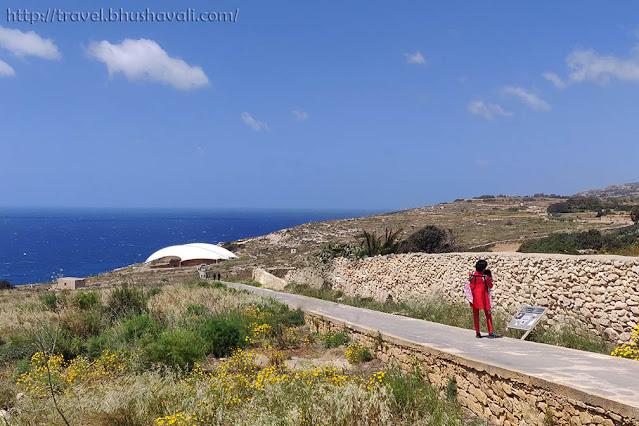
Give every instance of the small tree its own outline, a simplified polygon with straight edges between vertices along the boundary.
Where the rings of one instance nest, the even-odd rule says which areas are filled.
[[[570,204],[567,202],[557,202],[559,203],[554,203],[549,205],[547,208],[547,212],[552,214],[555,213],[570,213],[572,210]]]
[[[631,219],[635,224],[639,223],[639,205],[637,205],[633,207],[630,214]]]
[[[454,236],[452,230],[445,230],[433,225],[428,225],[411,235],[401,244],[401,252],[416,252],[437,253],[448,252],[452,250],[454,243]]]
[[[0,290],[5,290],[14,289],[15,287],[7,281],[5,280],[0,280]]]

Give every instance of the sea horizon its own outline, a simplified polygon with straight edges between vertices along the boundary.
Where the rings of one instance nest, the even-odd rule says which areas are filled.
[[[155,251],[170,245],[195,242],[218,243],[257,236],[309,222],[360,217],[383,212],[378,210],[352,209],[274,209],[252,208],[233,209],[223,208],[75,208],[53,207],[0,207],[0,238],[6,242],[0,249],[0,280],[6,280],[15,285],[22,285],[52,281],[61,276],[90,276],[142,262]]]

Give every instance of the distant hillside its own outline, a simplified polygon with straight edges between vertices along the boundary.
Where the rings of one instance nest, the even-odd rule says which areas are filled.
[[[593,211],[582,211],[556,215],[547,214],[548,206],[561,200],[556,197],[539,196],[535,197],[491,196],[486,195],[472,199],[459,199],[452,202],[359,218],[307,223],[291,228],[280,230],[267,235],[223,243],[224,247],[238,254],[243,259],[227,263],[229,267],[234,266],[239,267],[242,262],[257,264],[269,268],[295,267],[305,263],[307,257],[329,244],[349,243],[358,245],[362,240],[364,230],[382,235],[389,229],[402,231],[402,238],[406,238],[423,227],[430,225],[453,230],[459,250],[483,250],[516,251],[521,243],[528,239],[537,238],[557,232],[571,233],[597,229],[609,229],[631,224],[628,212],[600,215]]]
[[[613,185],[606,187],[602,189],[592,189],[584,191],[574,194],[574,196],[594,196],[607,198],[620,197],[636,199],[639,198],[639,181],[634,183],[629,183]]]

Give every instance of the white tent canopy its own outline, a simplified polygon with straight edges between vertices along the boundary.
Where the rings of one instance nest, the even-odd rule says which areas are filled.
[[[228,250],[216,245],[205,243],[190,243],[185,245],[185,246],[202,248],[224,256],[223,259],[238,258],[235,254]]]
[[[199,259],[214,260],[224,260],[238,257],[235,254],[221,247],[215,245],[203,243],[191,243],[193,244],[178,245],[166,247],[155,252],[147,258],[145,262],[148,263],[161,258],[168,257],[177,257],[182,262]]]

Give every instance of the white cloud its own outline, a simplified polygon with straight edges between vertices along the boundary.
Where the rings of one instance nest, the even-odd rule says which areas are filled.
[[[0,26],[0,47],[1,47],[20,57],[27,56],[34,56],[46,59],[60,59],[61,55],[57,47],[51,39],[44,39],[33,31],[25,32],[15,29],[11,29]]]
[[[495,104],[485,103],[482,101],[473,101],[468,104],[468,111],[474,115],[478,115],[488,120],[492,120],[495,115],[506,116],[512,116],[513,113],[505,110],[499,105]]]
[[[639,81],[639,55],[636,55],[639,46],[635,48],[635,56],[629,59],[624,59],[609,55],[601,55],[593,50],[574,50],[566,59],[567,66],[573,71],[568,75],[570,79],[575,82],[593,81],[603,84],[607,84],[613,77],[625,81]]]
[[[308,113],[303,111],[295,110],[291,111],[291,112],[295,119],[299,121],[304,121],[308,119],[309,117]]]
[[[505,95],[513,95],[521,99],[520,100],[531,108],[535,110],[547,111],[551,109],[551,107],[546,101],[542,100],[539,96],[520,87],[514,86],[503,86],[501,92]]]
[[[406,57],[406,62],[410,64],[425,64],[426,62],[425,58],[424,57],[419,50],[414,54],[408,53],[404,53],[405,59]]]
[[[241,115],[242,121],[248,126],[255,131],[260,131],[262,130],[267,131],[271,131],[267,123],[262,121],[255,120],[248,112],[243,112]]]
[[[8,76],[12,76],[16,75],[14,70],[10,65],[5,62],[1,60],[0,61],[0,77]]]
[[[560,89],[564,89],[567,85],[558,75],[554,73],[547,72],[542,74],[543,77],[547,80],[553,83],[556,88]]]
[[[169,56],[155,41],[146,39],[126,39],[119,44],[112,44],[107,41],[92,42],[89,47],[87,53],[91,56],[106,64],[110,76],[121,71],[129,81],[143,80],[166,84],[180,90],[191,90],[209,86],[209,80],[200,66],[191,66],[181,59]]]

